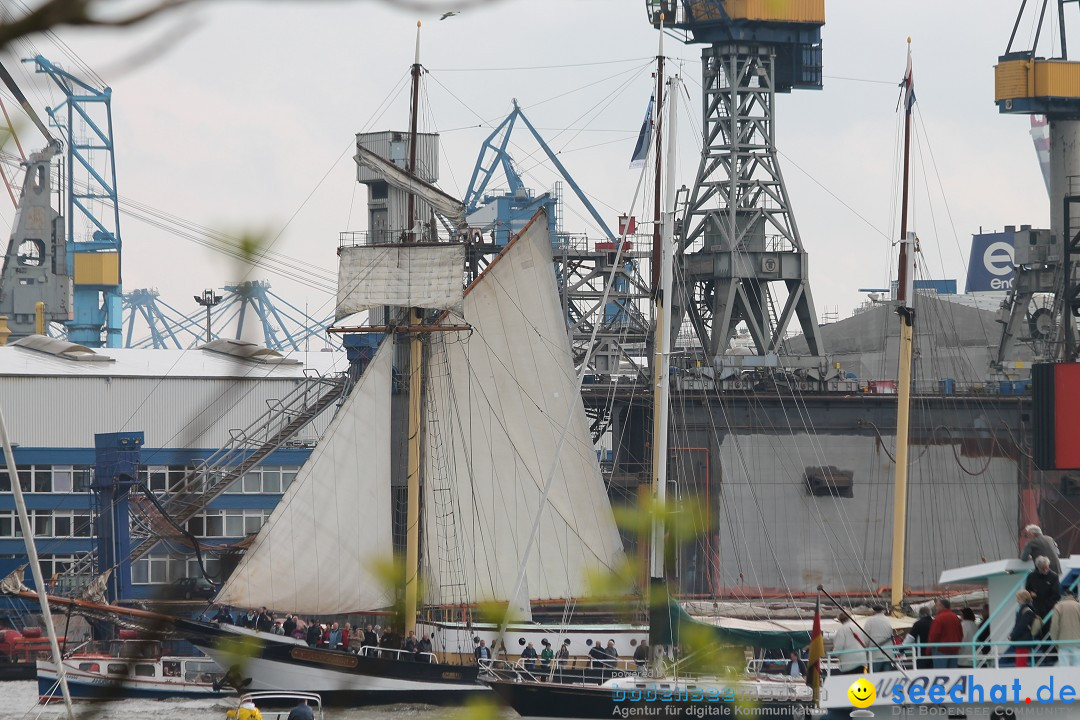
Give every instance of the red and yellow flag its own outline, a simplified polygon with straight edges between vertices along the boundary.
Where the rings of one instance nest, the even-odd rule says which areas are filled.
[[[821,629],[820,600],[820,595],[818,595],[812,629],[807,670],[807,683],[813,690],[814,703],[819,702],[821,682],[821,661],[825,654],[824,641]]]

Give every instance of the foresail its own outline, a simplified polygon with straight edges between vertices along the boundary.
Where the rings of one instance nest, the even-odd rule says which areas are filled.
[[[375,572],[376,565],[390,561],[392,552],[390,474],[390,415],[393,343],[387,339],[383,344],[272,514],[217,597],[217,602],[232,606],[269,608],[314,616],[380,608],[391,605],[394,588]]]
[[[532,599],[580,597],[587,593],[588,573],[613,567],[622,549],[588,429],[573,367],[566,326],[558,296],[547,224],[540,215],[499,255],[466,294],[462,311],[472,333],[434,333],[427,363],[428,394],[425,429],[424,544],[427,601],[440,604],[494,600],[521,602],[513,595],[519,568],[527,567],[527,588]],[[547,506],[543,510],[539,539],[527,557],[522,557],[555,459],[555,477]],[[556,453],[566,420],[571,421],[561,451]]]
[[[338,318],[374,307],[389,306],[440,309],[457,309],[461,303],[464,259],[464,245],[443,244],[386,245],[365,245],[340,248],[338,293],[336,314]]]

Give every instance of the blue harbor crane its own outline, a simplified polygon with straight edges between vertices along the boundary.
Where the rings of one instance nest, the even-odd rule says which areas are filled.
[[[576,359],[592,358],[592,369],[605,375],[617,372],[620,362],[638,356],[627,345],[643,345],[647,333],[648,321],[634,304],[648,296],[638,276],[638,261],[627,248],[614,275],[608,301],[601,309],[599,302],[621,242],[547,142],[526,116],[515,98],[512,112],[491,132],[482,145],[464,200],[470,243],[485,252],[497,253],[542,208],[546,210],[560,288]],[[519,120],[601,230],[603,238],[590,247],[587,237],[564,232],[561,182],[556,183],[555,191],[538,194],[526,186],[509,151],[513,133]],[[500,192],[490,189],[501,169],[507,187]],[[599,326],[592,352],[586,352],[596,322]]]
[[[245,281],[224,286],[220,301],[209,308],[203,305],[186,313],[162,300],[156,289],[137,289],[125,295],[124,346],[134,348],[193,348],[206,342],[207,314],[208,309],[211,339],[227,337],[243,339],[245,328],[257,327],[261,343],[271,349],[280,351],[303,350],[308,342],[314,339],[322,346],[337,344],[325,331],[334,321],[332,310],[324,316],[314,317],[273,292],[269,281]]]
[[[535,196],[525,185],[516,168],[508,149],[516,122],[519,118],[548,158],[604,233],[608,241],[614,242],[616,238],[600,214],[541,135],[528,119],[514,98],[512,112],[498,125],[483,143],[464,200],[469,226],[489,235],[492,242],[500,248],[530,220],[537,210],[544,207],[548,212],[550,236],[554,239],[558,237],[559,209],[557,199],[550,192]],[[488,193],[487,188],[501,167],[509,189],[501,194]]]
[[[66,267],[73,281],[71,318],[67,323],[69,340],[90,347],[122,347],[122,311],[123,305],[120,221],[116,184],[116,168],[111,107],[111,88],[98,86],[79,78],[39,55],[30,60],[36,71],[47,75],[64,94],[64,100],[55,107],[45,108],[52,126],[58,129],[65,143],[65,161],[64,186],[66,229]]]

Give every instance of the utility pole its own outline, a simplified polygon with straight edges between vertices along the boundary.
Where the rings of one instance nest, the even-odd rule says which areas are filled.
[[[208,343],[212,340],[211,329],[211,310],[223,300],[222,296],[218,295],[211,289],[206,289],[201,296],[197,295],[193,297],[196,303],[206,308],[206,342]]]

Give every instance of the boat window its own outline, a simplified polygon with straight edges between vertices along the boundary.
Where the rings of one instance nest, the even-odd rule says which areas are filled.
[[[214,682],[221,673],[219,666],[212,662],[206,661],[188,661],[185,665],[184,677],[187,682],[208,683]]]
[[[138,677],[156,677],[156,669],[153,665],[145,664],[139,664],[135,666],[135,675]]]
[[[824,467],[806,467],[804,476],[807,492],[814,497],[828,497],[853,498],[854,474],[851,470],[843,470],[833,466]]]
[[[86,662],[78,664],[79,669],[83,671],[92,672],[100,672],[100,665],[97,663],[93,663]]]
[[[107,674],[128,675],[129,668],[127,664],[123,663],[110,663],[107,667]]]
[[[181,673],[180,666],[180,662],[176,661],[167,661],[163,663],[163,677],[180,677]]]

